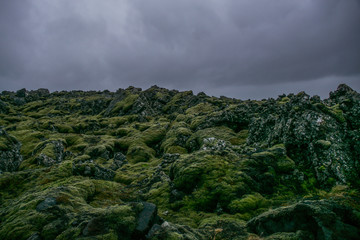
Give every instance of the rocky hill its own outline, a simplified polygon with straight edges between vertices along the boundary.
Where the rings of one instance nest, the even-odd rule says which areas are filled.
[[[16,92],[3,91],[0,95],[0,239],[38,240],[43,239],[181,239],[202,240],[239,239],[360,239],[360,94],[343,84],[326,99],[322,100],[317,96],[311,97],[303,92],[260,101],[245,101],[223,97],[217,98],[201,93],[195,95],[190,91],[180,92],[154,86],[146,90],[132,87],[114,92],[78,91],[49,92],[46,88],[33,91],[22,89]]]

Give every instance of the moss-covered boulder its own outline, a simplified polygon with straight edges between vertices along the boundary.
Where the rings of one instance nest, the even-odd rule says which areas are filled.
[[[360,237],[359,225],[360,221],[359,216],[350,208],[338,205],[337,203],[329,201],[305,201],[293,205],[272,210],[262,214],[248,222],[247,226],[249,230],[262,236],[267,236],[272,235],[276,233],[289,232],[297,233],[297,231],[303,231],[307,239],[355,239]]]
[[[16,171],[19,167],[23,159],[22,155],[20,153],[20,149],[21,145],[16,138],[10,135],[4,130],[0,128],[0,172],[11,172]]]

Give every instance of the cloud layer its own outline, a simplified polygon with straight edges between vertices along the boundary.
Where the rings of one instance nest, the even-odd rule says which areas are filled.
[[[163,87],[201,91],[216,95],[227,95],[239,98],[257,98],[275,96],[287,91],[303,90],[324,96],[329,89],[342,82],[347,83],[356,90],[360,91],[360,2],[356,0],[279,0],[275,1],[261,0],[183,0],[179,1],[157,0],[150,1],[140,0],[109,0],[105,1],[91,0],[56,0],[52,1],[36,0],[2,0],[0,4],[0,90],[14,90],[22,88],[35,89],[42,87],[52,90],[93,89],[98,90],[105,89],[114,90],[132,85],[145,88],[155,84]]]

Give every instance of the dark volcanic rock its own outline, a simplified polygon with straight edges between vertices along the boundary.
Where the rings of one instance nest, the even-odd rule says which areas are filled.
[[[61,141],[57,141],[53,140],[55,141],[46,141],[36,149],[33,151],[33,155],[37,154],[36,153],[41,152],[37,157],[36,158],[38,165],[42,165],[48,167],[61,162],[63,161],[65,155],[70,154],[64,152],[65,147]],[[49,150],[48,152],[42,153],[41,151],[45,149],[46,148],[50,149]],[[47,155],[50,154],[51,156]]]
[[[7,114],[9,113],[10,108],[7,103],[1,100],[0,101],[0,113]]]
[[[157,219],[157,206],[154,204],[146,202],[143,202],[142,205],[143,205],[143,209],[140,213],[138,217],[138,220],[136,228],[134,234],[140,238],[140,237],[145,236]]]
[[[354,213],[352,209],[338,204],[334,202],[322,200],[323,201],[304,201],[287,207],[283,207],[268,211],[250,220],[247,225],[249,231],[257,234],[261,236],[268,236],[280,232],[295,232],[299,230],[306,231],[311,239],[327,240],[336,239],[360,239],[360,218]]]
[[[113,163],[110,167],[111,169],[115,171],[120,168],[125,164],[127,163],[126,156],[120,152],[118,152],[114,154],[114,159]]]
[[[100,216],[101,217],[96,217],[90,220],[82,232],[84,236],[92,236],[100,234],[105,232],[106,230],[106,223],[104,217]]]
[[[23,160],[23,158],[21,154],[20,153],[21,144],[13,137],[7,134],[7,132],[1,128],[0,129],[0,145],[1,143],[0,150],[0,172],[12,172],[17,170]]]
[[[102,167],[96,164],[94,164],[90,161],[84,163],[80,162],[75,164],[74,162],[72,169],[74,175],[78,175],[90,177],[97,179],[108,180],[113,180],[115,173],[113,170]]]
[[[42,99],[44,99],[50,96],[50,92],[49,90],[44,88],[40,88],[40,89],[27,92],[26,99],[28,102],[32,101],[36,101]]]
[[[57,204],[56,199],[51,197],[46,198],[44,201],[43,201],[37,205],[36,210],[40,212],[43,211],[45,211],[51,208]]]
[[[56,161],[50,157],[49,157],[46,155],[41,153],[36,159],[38,164],[38,165],[42,165],[46,167],[49,167],[57,163],[56,162]]]
[[[27,91],[24,87],[23,89],[21,89],[17,91],[16,91],[15,95],[16,97],[20,97],[23,98],[27,96]]]
[[[249,127],[249,132],[248,143],[255,146],[265,146],[270,147],[275,144],[282,143],[286,146],[289,155],[302,169],[313,169],[319,182],[325,186],[331,179],[335,179],[337,183],[341,184],[352,182],[358,178],[359,166],[357,159],[360,152],[352,151],[352,146],[357,141],[348,141],[350,133],[352,139],[359,137],[358,133],[347,128],[347,112],[342,110],[339,104],[331,105],[326,105],[322,103],[318,103],[304,93],[298,93],[300,94],[287,96],[287,101],[281,99],[280,104],[270,101],[263,106],[264,110],[258,113],[259,117],[253,118]],[[355,91],[351,93],[355,95],[352,99],[353,105],[360,106],[360,99]],[[340,98],[337,94],[333,102],[336,103]]]

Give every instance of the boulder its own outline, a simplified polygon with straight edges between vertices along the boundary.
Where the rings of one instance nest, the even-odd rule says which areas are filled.
[[[328,240],[335,239],[360,239],[360,219],[351,208],[339,204],[335,202],[326,200],[314,201],[306,200],[287,207],[282,207],[268,211],[250,220],[247,224],[248,231],[255,233],[263,237],[269,236],[276,233],[295,233],[300,230],[306,232],[310,239]]]
[[[4,129],[0,128],[0,172],[10,172],[17,171],[23,159],[22,155],[20,153],[21,144],[12,136],[7,134],[7,133]]]
[[[143,205],[143,209],[139,214],[137,223],[134,235],[139,237],[140,238],[146,235],[156,221],[157,219],[157,206],[154,204],[146,202],[143,202],[142,205]]]
[[[340,87],[339,91],[332,95],[333,100],[321,102],[314,100],[304,93],[300,93],[296,95],[287,95],[287,101],[278,100],[278,102],[268,101],[262,106],[262,110],[258,112],[258,116],[252,119],[249,128],[249,135],[247,143],[255,147],[270,147],[276,144],[284,144],[289,156],[302,170],[311,169],[316,178],[323,187],[336,183],[341,184],[346,184],[350,182],[354,182],[358,175],[358,169],[357,158],[359,153],[352,145],[358,141],[352,141],[359,136],[355,131],[350,131],[347,124],[350,117],[354,115],[360,107],[343,108],[339,102],[341,99],[347,103],[350,101],[352,106],[360,106],[360,98],[356,92],[348,90],[344,87]],[[358,96],[350,98],[349,96],[345,99],[340,97],[341,94],[350,94]],[[357,125],[355,119],[353,125]],[[335,178],[335,182],[330,180]]]
[[[46,198],[36,206],[36,210],[40,212],[45,211],[51,208],[57,204],[56,199],[52,197],[48,197]]]

